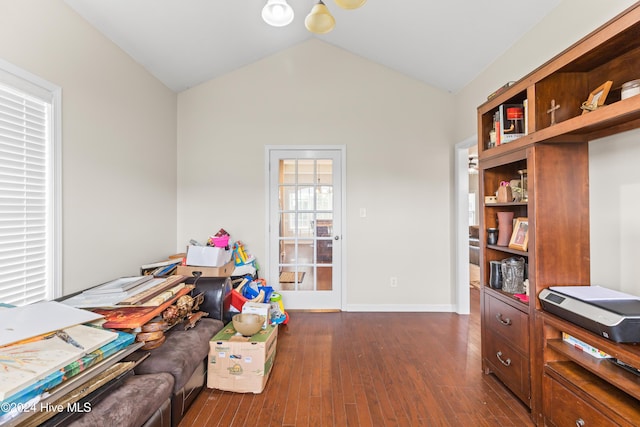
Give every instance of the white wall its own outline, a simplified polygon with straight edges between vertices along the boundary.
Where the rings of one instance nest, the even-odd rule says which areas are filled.
[[[176,95],[151,76],[122,51],[102,36],[60,0],[0,0],[0,57],[61,87],[63,110],[62,172],[63,212],[63,293],[70,293],[122,275],[139,274],[139,264],[164,258],[175,249],[176,211],[176,176],[175,153],[176,125]]]
[[[263,146],[283,144],[343,144],[347,146],[347,204],[346,209],[348,305],[357,308],[417,307],[427,309],[447,309],[453,302],[452,267],[452,146],[476,133],[476,107],[486,99],[486,95],[505,82],[518,79],[630,5],[634,1],[567,0],[473,82],[454,97],[314,39],[177,96],[161,84],[59,0],[0,0],[0,57],[63,88],[63,187],[64,293],[72,292],[120,275],[136,274],[138,265],[183,250],[188,238],[203,239],[224,226],[264,263],[264,221]],[[637,229],[630,224],[637,215],[637,197],[626,197],[637,190],[637,178],[621,172],[636,170],[638,130],[591,144],[592,282],[640,293],[630,265]],[[400,286],[394,290],[388,286],[389,276],[398,276]],[[390,240],[404,246],[404,253],[380,242]],[[358,218],[358,208],[367,207],[368,218]]]
[[[455,139],[461,141],[477,132],[477,107],[486,101],[488,95],[509,81],[517,81],[561,52],[634,3],[633,0],[604,1],[598,0],[565,0],[522,38],[514,42],[511,48],[455,96],[457,124],[455,131]]]
[[[265,242],[264,145],[346,145],[346,174],[347,304],[350,309],[377,308],[449,310],[452,304],[451,239],[452,149],[452,96],[318,40],[313,39],[179,94],[178,99],[178,249],[183,250],[190,237],[202,241],[223,226],[234,238],[243,241],[262,266],[263,272],[267,272]],[[399,288],[389,287],[389,276],[398,276]],[[367,218],[358,218],[359,207],[367,208]]]
[[[590,143],[590,210],[591,232],[591,275],[592,283],[640,295],[640,282],[633,267],[634,257],[638,252],[635,245],[639,232],[637,221],[633,220],[638,217],[639,181],[632,171],[637,169],[639,129],[630,132]],[[456,117],[463,117],[462,126],[457,127],[456,139],[461,140],[476,132],[476,108],[486,100],[486,95],[510,80],[517,80],[565,49],[634,3],[632,0],[605,2],[598,0],[565,0],[547,17],[469,85],[456,95]]]
[[[640,277],[637,269],[640,256],[640,176],[638,162],[640,158],[640,131],[636,130],[613,137],[604,138],[590,143],[590,168],[591,250],[592,284],[604,286],[640,296]]]

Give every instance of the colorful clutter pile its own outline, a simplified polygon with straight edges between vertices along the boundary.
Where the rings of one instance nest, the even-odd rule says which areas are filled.
[[[234,280],[234,288],[231,292],[228,310],[232,312],[245,313],[250,312],[266,316],[269,324],[286,324],[288,321],[288,316],[284,309],[281,295],[275,292],[272,287],[267,285],[265,279],[254,279],[249,275]]]
[[[249,275],[253,277],[257,277],[257,272],[259,268],[256,260],[254,256],[249,254],[245,248],[245,245],[240,241],[236,241],[233,246],[233,259],[235,264],[235,268],[233,276],[237,277]]]
[[[265,325],[272,324],[286,324],[289,318],[284,309],[281,295],[274,292],[273,288],[267,285],[265,279],[259,279],[257,274],[258,270],[257,262],[254,256],[248,253],[242,241],[231,242],[230,234],[223,227],[214,235],[209,237],[205,247],[192,240],[187,252],[186,265],[201,265],[205,263],[198,259],[199,264],[193,264],[189,262],[190,250],[195,254],[196,250],[201,251],[214,251],[231,252],[231,258],[234,264],[234,269],[231,275],[235,287],[225,299],[225,310],[232,314],[250,312],[265,316],[266,320]],[[218,265],[229,258],[217,259]]]

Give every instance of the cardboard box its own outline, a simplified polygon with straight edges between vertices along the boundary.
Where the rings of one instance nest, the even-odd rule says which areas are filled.
[[[237,336],[233,326],[230,322],[217,334],[211,340],[208,361],[207,387],[228,391],[242,393],[251,392],[257,394],[263,391],[274,363],[276,354],[278,325],[269,326],[264,330],[248,338]]]
[[[209,267],[219,267],[228,263],[232,257],[232,251],[217,247],[207,246],[198,246],[190,245],[187,246],[186,265],[190,266]]]
[[[189,277],[192,277],[194,271],[200,271],[203,277],[230,277],[236,267],[233,261],[231,261],[219,267],[206,267],[188,266],[190,265],[183,266],[181,265],[177,267],[176,274],[177,274]]]
[[[267,303],[259,303],[248,301],[242,307],[242,313],[251,313],[260,315],[265,317],[265,321],[262,328],[263,330],[267,328],[271,322],[270,321],[270,311],[271,305]]]

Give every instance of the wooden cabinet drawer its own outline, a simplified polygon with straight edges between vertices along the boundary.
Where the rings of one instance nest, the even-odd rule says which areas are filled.
[[[501,335],[515,347],[524,353],[528,354],[529,348],[528,315],[505,303],[495,298],[489,296],[486,300],[487,307],[485,307],[485,321],[488,329]]]
[[[592,427],[618,426],[614,422],[552,378],[545,374],[543,377],[543,405],[546,425],[560,427],[569,426]]]
[[[529,359],[512,346],[500,335],[490,331],[484,339],[486,340],[486,349],[485,362],[489,365],[496,376],[515,394],[526,404],[530,406],[530,382]]]

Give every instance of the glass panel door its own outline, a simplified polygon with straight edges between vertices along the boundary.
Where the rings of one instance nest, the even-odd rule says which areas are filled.
[[[271,233],[270,244],[277,256],[270,257],[277,269],[270,274],[271,282],[283,295],[285,307],[313,309],[339,309],[341,305],[339,278],[336,274],[339,268],[336,257],[341,245],[340,234],[337,230],[336,209],[340,207],[340,151],[285,150],[272,153],[270,166],[271,222],[271,229],[278,233]]]

